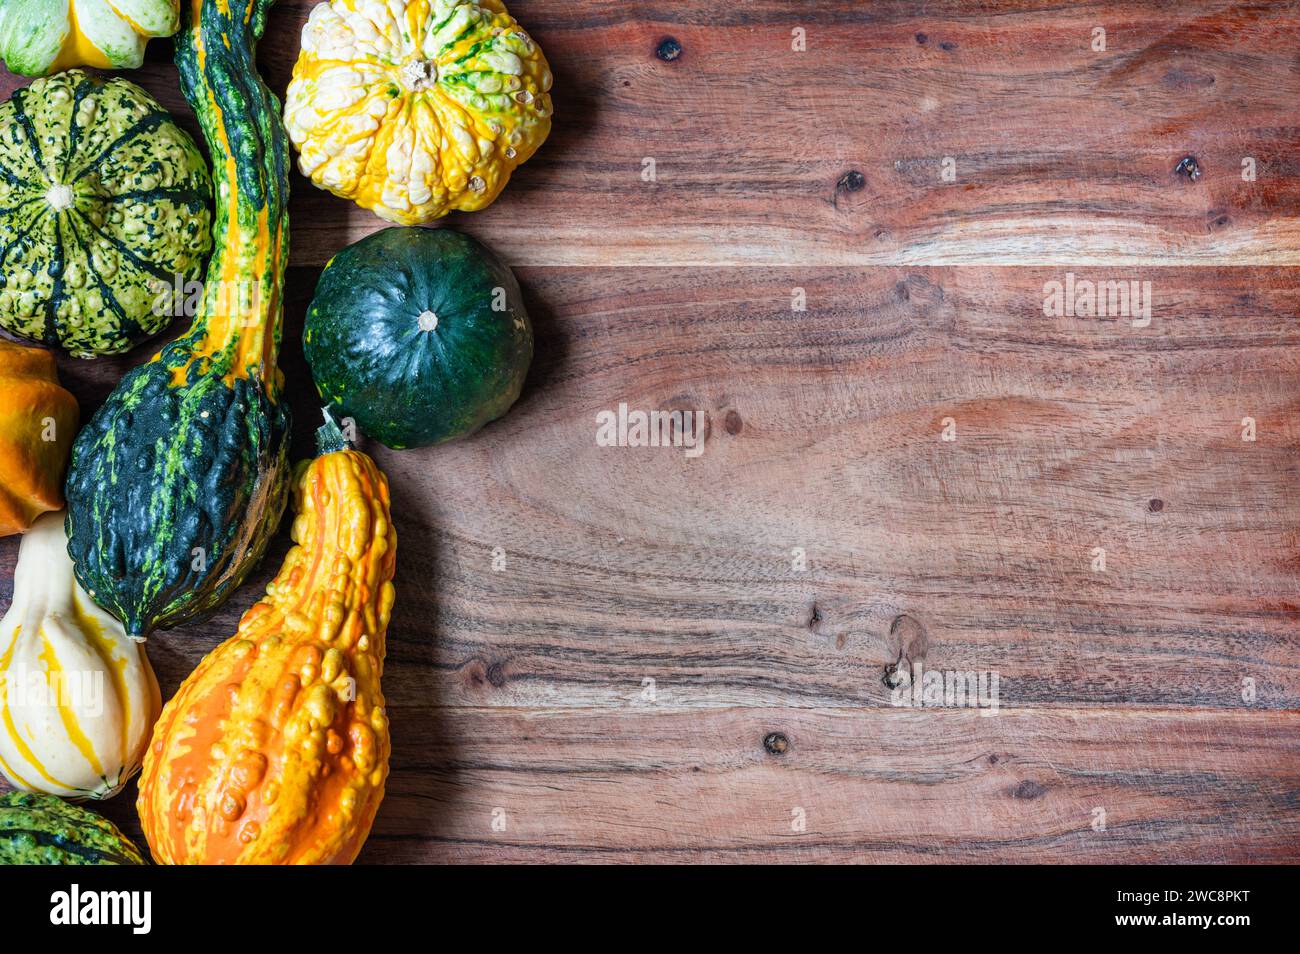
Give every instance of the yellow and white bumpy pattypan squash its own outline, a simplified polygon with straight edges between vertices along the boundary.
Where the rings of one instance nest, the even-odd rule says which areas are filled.
[[[12,72],[38,77],[80,65],[106,69],[131,69],[141,66],[148,38],[173,35],[179,26],[179,0],[0,0],[0,56]]]
[[[75,799],[103,799],[116,794],[139,768],[161,705],[159,687],[141,644],[131,641],[118,621],[95,605],[75,579],[64,530],[64,511],[39,516],[22,540],[14,577],[14,601],[0,623],[0,770],[15,787]]]
[[[389,221],[410,225],[427,223],[453,210],[474,211],[488,206],[501,192],[515,167],[530,158],[550,131],[552,76],[543,53],[498,0],[329,0],[314,7],[302,34],[302,48],[286,95],[285,124],[299,155],[300,170],[319,187],[354,201]]]

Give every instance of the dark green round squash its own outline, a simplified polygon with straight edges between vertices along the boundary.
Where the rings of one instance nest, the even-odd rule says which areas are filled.
[[[52,795],[22,792],[0,793],[0,865],[141,865],[146,863],[135,845],[110,822],[88,810],[65,802]]]
[[[453,230],[394,227],[375,233],[338,253],[325,267],[305,322],[304,348],[318,391],[339,418],[352,418],[361,432],[392,448],[428,446],[463,437],[504,414],[519,396],[533,353],[532,329],[514,274],[479,242]]]

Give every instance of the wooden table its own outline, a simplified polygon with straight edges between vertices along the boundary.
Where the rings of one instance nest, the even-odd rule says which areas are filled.
[[[457,446],[399,453],[370,447],[390,477],[399,537],[397,595],[384,681],[393,727],[392,777],[362,861],[1300,861],[1300,552],[1300,274],[1300,86],[1296,3],[1049,4],[515,0],[510,7],[544,47],[556,74],[554,134],[490,210],[447,220],[494,246],[517,269],[537,330],[537,355],[524,399],[507,418]],[[296,417],[295,455],[307,456],[317,411],[299,336],[316,277],[330,255],[383,223],[296,177],[283,364]],[[288,547],[283,530],[256,575],[213,620],[154,637],[148,650],[167,695],[255,599]],[[698,410],[707,417],[704,451],[596,446],[596,413],[629,408]],[[898,662],[944,671],[997,672],[999,711],[891,705]],[[1151,318],[1045,316],[1043,299],[1070,273],[1076,282],[1150,282]],[[263,74],[282,93],[311,0],[281,0],[261,48]],[[89,413],[148,347],[122,360],[61,361],[61,373]],[[198,134],[161,41],[133,75]],[[134,835],[134,786],[102,809]],[[17,541],[0,542],[0,596],[7,598]],[[3,74],[0,94],[26,82]]]

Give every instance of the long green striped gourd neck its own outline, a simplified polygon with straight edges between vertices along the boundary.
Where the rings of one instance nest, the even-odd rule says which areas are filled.
[[[272,147],[277,136],[282,137],[279,102],[259,77],[253,53],[274,0],[183,0],[175,57],[184,94],[197,113],[212,158],[216,200],[213,250],[207,271],[204,297],[189,332],[157,355],[172,371],[175,386],[194,379],[189,370],[197,362],[196,371],[218,370],[228,382],[240,377],[261,378],[273,400],[283,382],[276,365],[283,305],[280,291],[288,254],[288,151]]]

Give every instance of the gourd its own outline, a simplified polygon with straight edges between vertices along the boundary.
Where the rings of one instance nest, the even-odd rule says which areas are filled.
[[[0,770],[14,787],[77,799],[104,799],[116,794],[138,769],[161,706],[159,688],[142,645],[128,639],[119,621],[97,607],[75,580],[60,512],[40,516],[23,538],[14,577],[14,600],[0,623]]]
[[[48,351],[0,340],[0,537],[25,531],[38,515],[63,507],[62,481],[79,418],[79,410],[75,397],[59,385],[54,359]]]
[[[109,821],[86,809],[63,801],[55,796],[22,792],[0,793],[0,865],[144,865],[144,861],[135,845]]]
[[[520,395],[533,353],[533,331],[514,275],[491,252],[470,237],[447,229],[390,228],[369,236],[337,254],[323,271],[306,319],[303,344],[319,392],[340,417],[351,417],[363,433],[393,448],[431,445],[464,436],[505,413]]]
[[[314,7],[303,30],[301,49],[286,96],[285,120],[304,175],[319,187],[353,200],[388,221],[411,225],[427,223],[453,210],[475,211],[490,205],[504,188],[514,168],[531,157],[550,132],[552,76],[543,53],[498,0],[389,0],[330,0]]]
[[[130,69],[140,67],[148,38],[173,35],[178,25],[178,0],[4,0],[0,5],[0,54],[10,71],[29,76],[45,75],[76,66],[89,66],[104,69]]]
[[[193,141],[147,92],[125,79],[100,80],[77,69],[33,82],[0,106],[0,232],[0,326],[13,335],[65,348],[76,357],[121,353],[166,326],[174,315],[174,288],[198,278],[211,246],[210,213],[211,183],[205,162]]]
[[[287,145],[276,100],[257,75],[253,52],[273,0],[194,0],[182,10],[182,28],[176,39],[176,59],[184,94],[197,113],[218,173],[213,253],[207,269],[204,295],[190,331],[127,374],[76,439],[67,483],[69,544],[78,579],[96,601],[123,621],[129,636],[138,637],[212,611],[236,588],[260,556],[282,513],[287,494],[289,413],[279,394],[283,378],[276,366],[288,241]]]
[[[294,545],[263,599],[245,613],[234,636],[207,655],[167,704],[158,722],[139,782],[140,821],[156,862],[168,864],[350,864],[366,838],[383,794],[391,742],[380,683],[392,603],[396,538],[390,516],[387,480],[368,456],[349,447],[329,420],[318,434],[320,456],[300,468],[295,488]]]

